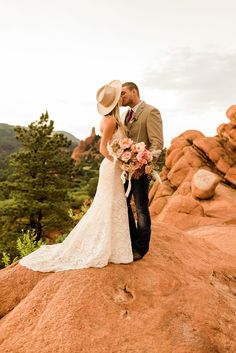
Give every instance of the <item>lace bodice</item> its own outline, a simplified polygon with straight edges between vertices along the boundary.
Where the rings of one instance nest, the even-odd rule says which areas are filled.
[[[115,141],[113,140],[121,138],[125,137],[123,133],[119,127],[118,127],[114,134],[113,135],[110,142]]]

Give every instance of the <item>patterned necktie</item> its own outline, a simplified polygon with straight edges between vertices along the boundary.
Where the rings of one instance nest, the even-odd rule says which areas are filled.
[[[133,116],[134,111],[131,109],[129,109],[128,113],[127,113],[125,121],[126,125],[130,122]]]

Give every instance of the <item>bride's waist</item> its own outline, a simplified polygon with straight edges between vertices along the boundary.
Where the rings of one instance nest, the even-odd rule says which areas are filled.
[[[121,170],[115,162],[110,160],[105,157],[101,163],[100,168],[100,169],[104,167],[106,167],[110,169],[117,169]]]
[[[104,158],[101,163],[102,164],[115,165],[114,161],[109,160],[108,158],[104,157]]]

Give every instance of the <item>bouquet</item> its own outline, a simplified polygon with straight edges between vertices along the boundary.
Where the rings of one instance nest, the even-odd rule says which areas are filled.
[[[127,137],[123,137],[125,138],[117,139],[113,140],[108,146],[108,151],[110,155],[114,158],[114,161],[118,161],[120,166],[123,171],[121,178],[124,184],[126,179],[129,179],[128,194],[130,190],[130,182],[131,178],[137,179],[144,174],[151,175],[153,171],[152,162],[153,157],[150,151],[146,147],[145,142],[134,143],[134,141]]]

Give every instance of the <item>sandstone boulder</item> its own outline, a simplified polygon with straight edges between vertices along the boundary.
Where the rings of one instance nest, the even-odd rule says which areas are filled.
[[[216,186],[217,186],[221,179],[219,176],[209,171],[203,169],[199,169],[194,175],[192,180],[191,189],[193,197],[200,199],[208,199],[214,196]]]
[[[231,106],[227,109],[226,114],[227,118],[232,122],[236,123],[236,105],[233,105]]]

